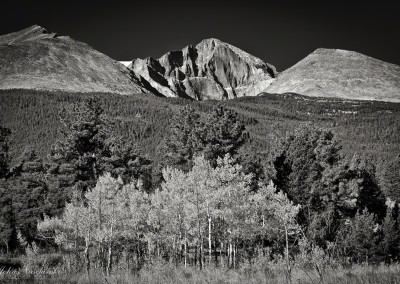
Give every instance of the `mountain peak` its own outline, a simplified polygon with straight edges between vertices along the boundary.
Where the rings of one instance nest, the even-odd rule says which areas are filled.
[[[366,56],[358,52],[342,49],[324,48],[319,48],[309,55],[314,54],[326,54],[324,55],[335,54],[352,55],[361,55]]]
[[[129,70],[107,56],[95,50],[88,45],[65,37],[60,37],[37,24],[19,31],[1,36],[0,37],[0,89],[33,89],[53,91],[58,90],[73,92],[107,92],[125,94],[140,93],[147,92],[133,76]]]
[[[268,87],[267,92],[272,93],[296,93],[309,96],[330,97],[336,97],[348,99],[373,100],[378,100],[399,102],[400,78],[400,66],[388,63],[368,56],[358,52],[340,49],[335,49],[319,48],[310,54],[293,66],[281,73],[277,79]]]
[[[324,56],[330,57],[328,56],[337,57],[350,57],[354,59],[359,58],[363,58],[367,60],[369,59],[373,60],[380,61],[380,60],[364,54],[356,51],[342,49],[324,48],[319,48],[312,52],[309,56],[313,55]],[[391,63],[386,63],[389,64]]]
[[[214,38],[205,38],[207,39],[203,39],[199,44],[203,43],[204,44],[214,44],[216,45],[224,43],[224,42],[221,41],[221,40]]]
[[[43,33],[49,33],[49,31],[43,27],[39,25],[35,24],[31,26],[25,29],[25,30],[36,31]]]
[[[195,45],[198,50],[202,50],[207,57],[211,57],[218,48],[226,49],[231,51],[249,64],[252,65],[256,65],[259,67],[267,67],[271,71],[270,73],[274,78],[276,71],[275,67],[265,62],[259,58],[250,54],[239,48],[230,44],[215,38],[210,38],[202,40],[199,44]],[[220,53],[224,53],[222,50]]]
[[[0,36],[0,45],[7,44],[15,44],[28,41],[32,41],[44,39],[49,38],[55,38],[59,36],[55,33],[51,32],[44,28],[36,24],[29,27],[16,32],[15,32]]]
[[[273,66],[250,54],[236,47],[215,38],[206,38],[196,45],[191,45],[187,46],[181,50],[171,51],[165,54],[158,59],[151,58],[134,60],[132,64],[131,69],[150,86],[161,94],[170,97],[190,97],[197,100],[212,99],[225,99],[246,96],[253,96],[257,95],[268,87],[275,77],[276,71]]]

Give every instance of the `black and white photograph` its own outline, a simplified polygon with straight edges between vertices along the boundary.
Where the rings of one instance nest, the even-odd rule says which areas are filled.
[[[205,283],[230,284],[400,284],[400,1],[322,0],[294,1],[216,0],[188,1],[0,0],[0,284],[201,284]]]

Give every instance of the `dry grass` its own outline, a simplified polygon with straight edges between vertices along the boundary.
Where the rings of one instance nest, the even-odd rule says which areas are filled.
[[[121,284],[126,283],[155,283],[170,284],[190,283],[260,283],[270,284],[290,283],[282,266],[276,265],[272,265],[269,267],[254,267],[246,266],[236,270],[223,268],[209,267],[202,270],[192,267],[188,267],[176,266],[170,263],[157,262],[143,268],[139,273],[129,273],[125,271],[116,271],[109,277],[98,271],[91,271],[90,276],[90,281],[86,274],[66,275],[58,278],[29,280],[23,281],[22,279],[11,281],[2,282],[0,278],[0,283],[94,283],[98,284],[103,283]],[[400,283],[400,264],[394,264],[392,265],[380,265],[376,266],[356,265],[346,268],[341,267],[328,269],[325,271],[323,281],[320,280],[316,273],[310,270],[294,269],[292,276],[292,283],[304,284],[325,283],[323,284],[343,283],[347,284],[354,283],[367,284]]]

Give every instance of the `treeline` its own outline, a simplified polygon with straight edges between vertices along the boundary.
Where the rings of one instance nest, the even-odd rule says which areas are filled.
[[[343,141],[343,153],[351,157],[355,153],[372,160],[386,160],[394,154],[400,153],[400,123],[398,119],[400,112],[399,104],[394,103],[359,101],[349,101],[334,99],[305,97],[297,95],[278,95],[266,94],[262,96],[242,98],[221,102],[209,101],[199,102],[180,99],[161,98],[145,95],[125,96],[96,93],[105,114],[114,125],[111,130],[113,134],[139,147],[144,154],[154,161],[158,160],[157,149],[167,133],[167,128],[172,118],[184,105],[190,105],[200,113],[209,113],[215,104],[222,103],[227,108],[234,110],[238,115],[239,120],[245,125],[250,137],[246,142],[245,148],[255,147],[262,151],[268,151],[274,144],[274,136],[285,136],[301,124],[311,123],[318,127],[330,129]],[[56,92],[14,90],[4,91],[0,92],[0,123],[13,131],[10,148],[13,164],[17,160],[27,146],[32,147],[40,157],[46,158],[51,145],[63,137],[60,131],[61,125],[58,114],[63,111],[63,105],[80,101],[94,94],[75,94]]]
[[[115,136],[116,123],[104,108],[102,99],[89,98],[68,105],[60,115],[62,139],[57,140],[49,149],[49,155],[45,160],[29,148],[12,166],[10,154],[10,130],[2,126],[0,130],[0,246],[3,252],[34,254],[37,260],[39,252],[53,252],[69,256],[61,261],[74,269],[86,268],[88,272],[94,267],[110,273],[114,266],[123,263],[130,269],[139,269],[148,261],[157,258],[192,266],[216,265],[235,268],[246,262],[252,263],[260,257],[284,261],[289,279],[292,266],[297,263],[306,263],[321,273],[324,265],[335,262],[363,262],[372,263],[397,261],[400,255],[399,238],[400,156],[389,159],[377,166],[360,155],[343,155],[342,143],[331,131],[308,124],[296,128],[290,133],[272,139],[268,151],[250,143],[252,137],[239,114],[228,107],[200,105],[201,112],[195,106],[187,105],[170,118],[164,135],[154,150],[159,157],[156,162],[145,155],[142,147],[135,147],[134,142]],[[140,120],[145,114],[146,109],[134,115]],[[178,105],[183,101],[174,101]]]

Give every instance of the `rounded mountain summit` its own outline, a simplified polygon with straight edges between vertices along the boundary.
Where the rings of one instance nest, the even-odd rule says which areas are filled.
[[[319,97],[328,97],[363,100],[377,100],[395,102],[400,102],[400,66],[388,63],[356,52],[337,49],[322,49],[321,47],[293,66],[281,73],[271,85],[265,91],[269,93],[295,93],[308,96]]]

